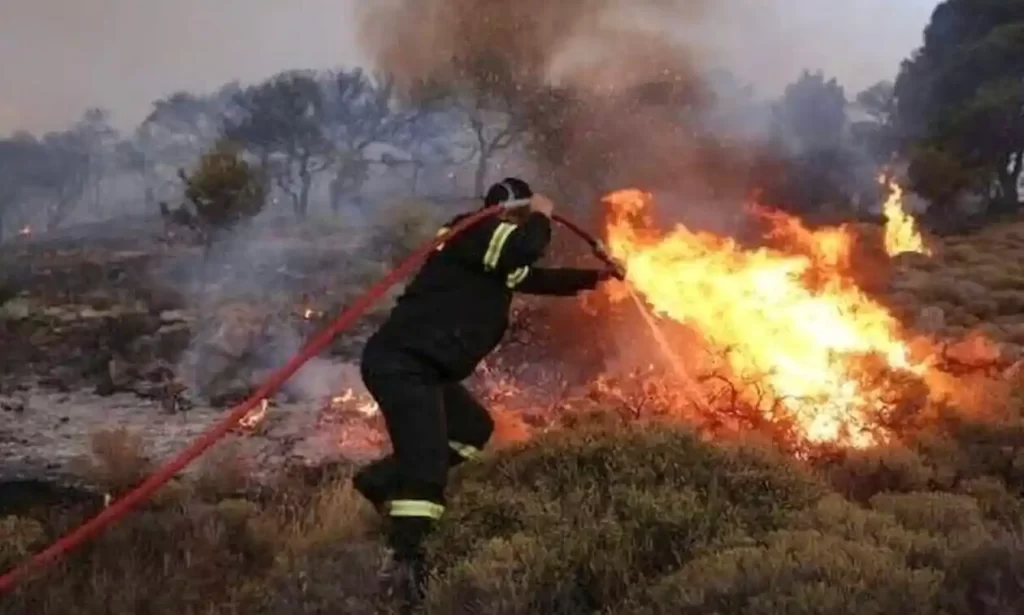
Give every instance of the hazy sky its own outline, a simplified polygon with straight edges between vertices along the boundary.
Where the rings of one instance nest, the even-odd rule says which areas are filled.
[[[232,79],[251,82],[280,70],[295,68],[327,68],[363,62],[354,42],[352,8],[359,0],[0,0],[0,135],[21,127],[35,131],[59,128],[76,118],[88,105],[110,108],[120,126],[132,125],[144,117],[152,101],[176,89],[211,90]],[[722,8],[711,23],[686,36],[699,38],[700,47],[754,83],[772,91],[793,79],[803,67],[820,68],[840,79],[852,92],[895,73],[899,61],[920,43],[921,32],[937,0],[721,0]]]

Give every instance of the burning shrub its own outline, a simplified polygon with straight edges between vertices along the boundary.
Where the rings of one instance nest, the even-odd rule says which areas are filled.
[[[574,433],[543,436],[467,472],[434,544],[441,577],[431,593],[434,612],[571,613],[592,612],[618,604],[640,581],[659,577],[715,545],[732,544],[782,528],[795,513],[816,501],[826,492],[822,485],[791,463],[766,450],[748,446],[718,447],[704,443],[689,431],[663,426],[623,428],[585,427]]]
[[[190,176],[180,170],[179,175],[186,185],[185,196],[195,209],[194,216],[203,228],[208,241],[216,230],[228,228],[242,221],[252,218],[262,210],[265,204],[267,190],[263,176],[259,171],[242,158],[238,150],[226,142],[221,142],[211,151],[204,155]]]

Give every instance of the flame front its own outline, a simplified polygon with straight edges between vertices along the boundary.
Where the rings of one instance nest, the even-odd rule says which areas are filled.
[[[886,220],[884,238],[886,251],[891,257],[898,254],[912,252],[930,255],[930,251],[925,245],[914,218],[905,211],[902,188],[893,180],[883,177],[879,181],[887,186],[889,194],[883,205],[883,214]]]
[[[843,271],[849,266],[849,248],[854,240],[841,227],[812,232],[784,214],[771,213],[773,235],[791,242],[795,254],[767,248],[745,249],[729,238],[691,230],[681,225],[666,233],[655,230],[650,218],[651,194],[635,190],[622,190],[604,197],[609,211],[608,244],[613,255],[627,265],[628,282],[659,315],[688,326],[700,334],[710,348],[722,351],[730,375],[769,391],[809,442],[835,441],[854,446],[867,446],[876,440],[870,430],[872,411],[880,406],[882,391],[873,390],[861,375],[867,358],[881,358],[890,369],[921,371],[923,367],[912,363],[908,345],[900,339],[898,323],[883,307],[862,293]],[[742,392],[750,398],[756,394],[753,390]]]

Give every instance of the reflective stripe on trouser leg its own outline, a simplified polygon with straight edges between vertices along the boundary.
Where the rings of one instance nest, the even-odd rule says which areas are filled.
[[[388,514],[392,517],[414,517],[425,518],[436,520],[441,518],[445,510],[444,506],[436,503],[425,500],[398,499],[391,501]]]

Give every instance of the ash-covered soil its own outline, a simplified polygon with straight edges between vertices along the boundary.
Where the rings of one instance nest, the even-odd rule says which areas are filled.
[[[177,452],[251,393],[266,374],[284,364],[302,344],[384,274],[396,251],[378,235],[304,230],[267,231],[205,253],[201,247],[170,241],[162,224],[134,221],[116,226],[72,229],[56,236],[19,238],[0,248],[0,480],[77,480],[81,459],[89,455],[95,433],[123,428],[142,437],[149,456],[162,461]],[[357,357],[367,336],[380,321],[400,288],[396,289],[305,367],[270,401],[265,416],[251,429],[240,428],[235,437],[243,454],[259,474],[293,463],[316,465],[340,459],[362,459],[378,455],[387,444],[382,425],[359,379]],[[586,395],[569,384],[587,379],[575,372],[597,369],[593,344],[578,346],[574,357],[550,357],[552,347],[568,347],[563,332],[539,332],[520,317],[499,354],[488,362],[470,385],[494,409],[516,415],[515,430],[543,426],[562,399]],[[579,309],[571,300],[542,303],[578,320]],[[528,393],[515,387],[517,380],[534,384]]]
[[[89,453],[91,434],[122,427],[142,435],[152,456],[161,460],[176,452],[248,394],[267,371],[279,367],[303,341],[366,287],[383,270],[357,236],[307,232],[273,233],[205,255],[201,247],[169,242],[160,222],[132,221],[115,226],[71,229],[55,236],[19,238],[0,247],[0,480],[74,476],[76,460]],[[239,437],[257,467],[273,467],[296,457],[312,464],[336,456],[356,457],[377,454],[381,445],[379,426],[367,415],[355,361],[365,336],[379,318],[380,310],[363,318],[354,329],[337,339],[330,350],[297,375],[292,385],[272,400],[265,419]],[[352,394],[330,403],[351,389]]]

